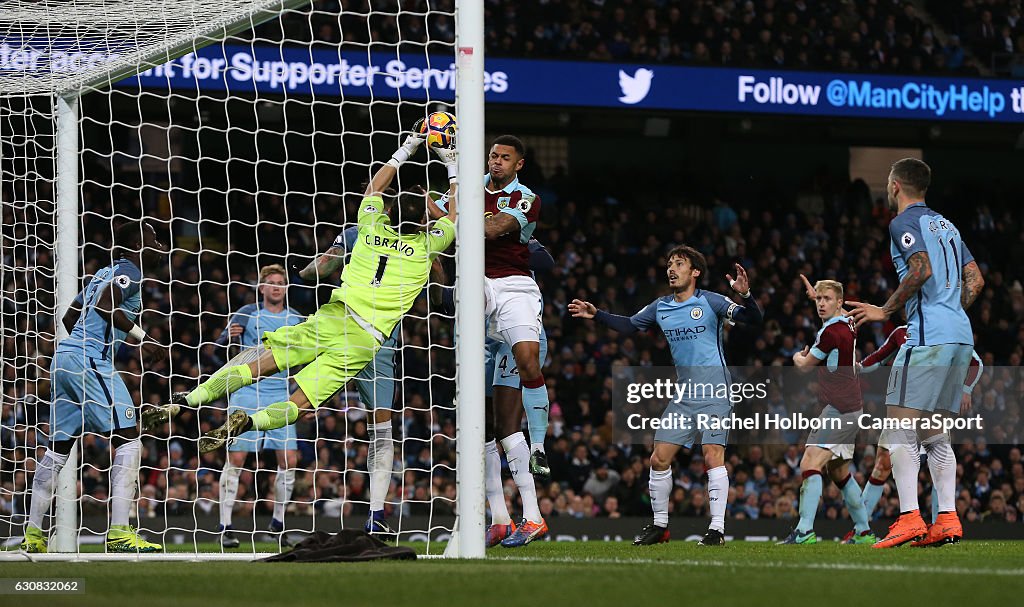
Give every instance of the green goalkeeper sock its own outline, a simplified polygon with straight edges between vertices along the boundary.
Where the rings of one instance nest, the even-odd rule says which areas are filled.
[[[290,401],[285,401],[272,404],[267,407],[257,412],[251,416],[253,430],[271,430],[281,428],[287,425],[294,424],[298,417],[299,411],[296,404]]]
[[[251,385],[254,381],[251,370],[248,365],[237,365],[229,367],[223,367],[216,372],[207,380],[203,382],[186,396],[186,401],[190,406],[195,407],[215,401],[243,387]]]

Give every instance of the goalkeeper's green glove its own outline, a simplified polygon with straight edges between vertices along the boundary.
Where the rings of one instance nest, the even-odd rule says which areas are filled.
[[[413,156],[425,140],[425,134],[420,132],[424,120],[421,118],[413,125],[412,132],[405,140],[399,149],[395,151],[391,158],[387,163],[397,169],[412,156]]]

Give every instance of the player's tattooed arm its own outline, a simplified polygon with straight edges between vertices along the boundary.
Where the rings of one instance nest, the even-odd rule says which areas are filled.
[[[495,239],[512,232],[518,231],[520,228],[519,220],[511,214],[501,212],[485,218],[485,239]]]
[[[859,327],[866,323],[884,321],[903,308],[908,300],[918,292],[925,282],[932,274],[932,270],[927,252],[921,251],[913,254],[907,262],[908,270],[897,289],[885,304],[881,307],[862,302],[846,301],[854,309],[849,313]]]
[[[932,274],[930,260],[926,252],[921,251],[914,254],[907,260],[908,271],[896,290],[882,308],[887,318],[904,308],[907,301],[917,293]]]
[[[965,310],[969,308],[980,294],[984,286],[985,282],[978,265],[975,261],[971,261],[967,265],[963,267],[961,297],[961,302],[962,306]]]
[[[311,281],[315,278],[325,278],[331,275],[339,268],[343,265],[345,250],[342,246],[331,246],[330,248],[310,262],[306,267],[299,271],[299,277],[306,281]]]

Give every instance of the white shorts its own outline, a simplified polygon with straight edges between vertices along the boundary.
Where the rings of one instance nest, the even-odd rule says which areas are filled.
[[[538,284],[529,276],[509,276],[498,278],[485,278],[485,312],[488,336],[498,339],[512,346],[521,341],[540,341],[542,322],[542,300]]]
[[[849,460],[853,458],[856,439],[859,431],[858,418],[862,414],[862,410],[845,413],[841,413],[831,405],[826,405],[818,419],[827,421],[836,419],[842,426],[838,428],[826,427],[815,428],[809,434],[806,442],[807,446],[816,446],[832,452],[832,459]]]

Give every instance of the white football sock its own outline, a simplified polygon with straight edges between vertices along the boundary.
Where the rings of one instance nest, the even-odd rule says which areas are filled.
[[[29,522],[35,528],[42,529],[43,521],[50,508],[53,497],[57,476],[62,468],[67,462],[68,456],[59,454],[47,448],[44,458],[38,463],[33,480]]]
[[[295,480],[295,470],[287,468],[278,467],[275,479],[275,503],[274,507],[273,518],[283,523],[287,506],[291,499]]]
[[[932,482],[935,488],[938,501],[938,512],[953,512],[955,508],[956,486],[956,463],[955,454],[950,444],[949,436],[944,433],[927,438],[922,444],[926,453],[928,466],[931,474]]]
[[[892,473],[898,493],[901,514],[919,509],[918,494],[918,479],[920,468],[920,454],[915,432],[911,430],[892,430],[892,442],[888,445],[892,464]]]
[[[729,484],[727,470],[724,465],[708,470],[708,487],[709,507],[711,515],[711,522],[708,528],[714,530],[724,533],[724,521]]]
[[[672,475],[671,466],[667,469],[662,471],[651,469],[649,480],[649,489],[653,513],[653,521],[655,525],[662,527],[668,527],[668,508],[669,498],[672,488]]]
[[[111,486],[110,499],[111,525],[128,525],[130,513],[135,500],[141,451],[141,442],[138,438],[122,445],[116,449],[110,474],[110,482]]]
[[[485,444],[485,481],[486,495],[491,515],[491,524],[498,525],[506,525],[512,522],[506,505],[501,476],[501,463],[496,441],[492,439]]]
[[[219,502],[220,512],[220,524],[226,528],[231,526],[232,522],[232,513],[234,504],[237,496],[239,485],[239,480],[242,470],[241,468],[233,466],[229,460],[225,464],[221,474],[219,482],[220,486],[220,498]]]
[[[394,443],[392,437],[393,430],[391,421],[371,424],[372,436],[368,458],[368,466],[370,474],[370,512],[383,510],[388,491],[390,487],[394,462]]]
[[[538,523],[542,521],[542,517],[539,508],[533,476],[529,470],[530,454],[524,435],[519,431],[507,437],[503,438],[501,442],[507,458],[509,467],[523,503],[524,517],[528,521]]]

